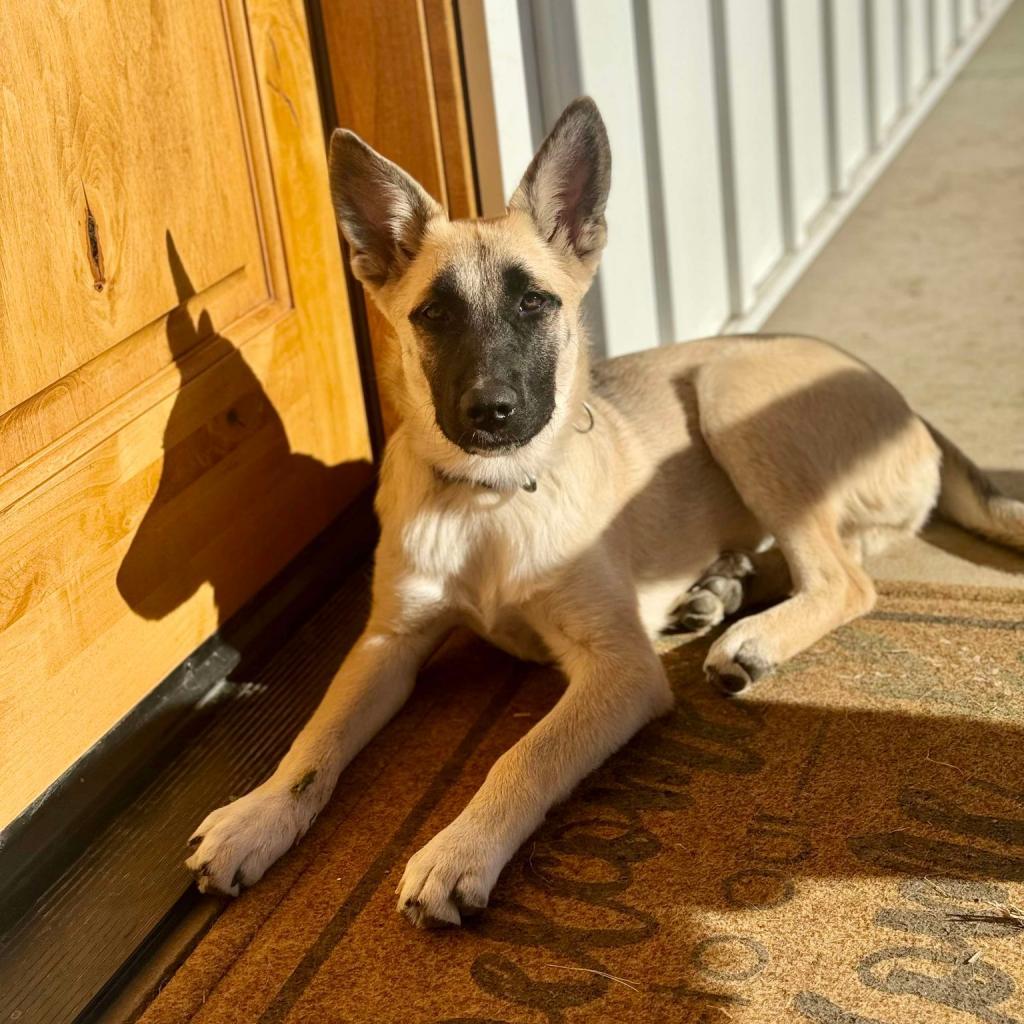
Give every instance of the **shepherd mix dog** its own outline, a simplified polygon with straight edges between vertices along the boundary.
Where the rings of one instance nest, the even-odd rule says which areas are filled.
[[[497,761],[464,811],[410,859],[398,889],[398,909],[417,925],[452,924],[485,906],[501,870],[549,809],[647,722],[669,710],[673,697],[651,638],[666,628],[703,630],[750,609],[716,638],[705,660],[707,678],[736,695],[833,629],[871,610],[876,592],[862,564],[866,555],[919,530],[933,510],[988,538],[1024,550],[1024,504],[1002,495],[960,451],[911,411],[899,393],[871,369],[827,343],[799,336],[733,336],[662,347],[590,366],[580,308],[605,246],[611,153],[602,119],[591,99],[570,104],[532,161],[501,218],[456,222],[409,176],[348,131],[335,131],[330,146],[330,189],[355,273],[395,330],[395,398],[403,417],[386,447],[376,505],[381,525],[369,622],[319,706],[272,776],[248,795],[211,813],[194,834],[189,862],[202,890],[234,895],[257,880],[310,826],[347,764],[409,698],[418,669],[452,628],[462,623],[517,657],[558,663],[568,683],[555,708]]]

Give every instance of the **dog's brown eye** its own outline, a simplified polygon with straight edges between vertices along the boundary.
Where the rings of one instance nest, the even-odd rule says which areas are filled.
[[[447,318],[447,312],[444,306],[440,302],[432,301],[421,307],[418,312],[419,316],[431,322],[440,322]]]
[[[522,313],[536,313],[547,305],[547,297],[537,292],[527,292],[520,301],[519,310]]]

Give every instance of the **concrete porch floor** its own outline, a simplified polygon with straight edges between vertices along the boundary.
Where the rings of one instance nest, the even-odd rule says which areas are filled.
[[[906,395],[912,407],[949,436],[1011,495],[1024,499],[1024,3],[1017,0],[881,178],[766,323],[764,331],[811,333],[834,341],[879,370]],[[928,528],[924,536],[883,554],[869,567],[878,578],[1024,587],[1024,557],[977,540],[958,529],[940,524]]]

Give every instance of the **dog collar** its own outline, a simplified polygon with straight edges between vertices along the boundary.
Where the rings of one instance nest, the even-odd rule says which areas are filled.
[[[436,480],[443,484],[452,484],[459,483],[482,488],[498,493],[500,489],[488,483],[454,475],[443,470],[437,466],[432,466],[433,473]],[[588,417],[588,425],[582,428],[574,425],[574,429],[579,433],[585,434],[593,430],[595,425],[595,418],[592,408],[587,402],[583,402],[582,406]],[[520,488],[528,493],[536,493],[538,485],[536,477],[528,476],[526,480]]]

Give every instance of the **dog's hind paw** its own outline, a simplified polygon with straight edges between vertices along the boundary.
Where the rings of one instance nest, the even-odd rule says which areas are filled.
[[[698,632],[714,627],[739,610],[744,602],[744,581],[752,575],[754,570],[750,557],[742,552],[726,552],[717,559],[688,591],[670,614],[669,632]]]
[[[669,632],[699,632],[719,624],[724,620],[725,612],[723,603],[719,597],[710,590],[701,588],[689,591],[670,614]]]
[[[747,689],[751,684],[772,673],[775,667],[760,651],[756,641],[750,640],[743,642],[731,657],[726,655],[720,640],[712,647],[704,666],[707,679],[726,695],[735,696]]]
[[[688,591],[671,613],[671,632],[698,632],[716,626],[740,607],[743,597],[743,585],[741,580],[720,575],[704,577]]]

